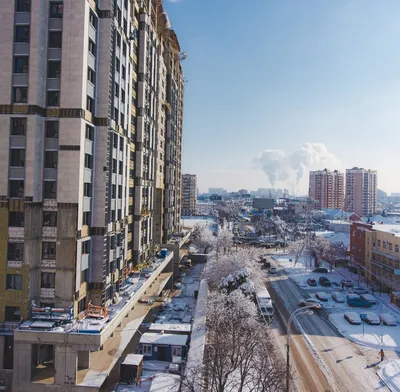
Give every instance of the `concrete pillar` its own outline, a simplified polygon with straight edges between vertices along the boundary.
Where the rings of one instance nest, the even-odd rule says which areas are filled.
[[[54,362],[55,366],[55,384],[62,385],[76,385],[77,367],[77,351],[69,346],[56,346]]]
[[[90,366],[90,351],[80,351],[82,350],[78,351],[78,368],[81,369],[88,369]]]
[[[4,348],[5,338],[4,336],[0,336],[0,369],[3,369],[4,365]]]
[[[31,382],[32,350],[32,344],[23,342],[14,341],[13,371],[13,382]]]

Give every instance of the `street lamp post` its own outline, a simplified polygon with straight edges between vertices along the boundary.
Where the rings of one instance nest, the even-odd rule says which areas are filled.
[[[307,314],[311,315],[313,313],[311,309],[315,308],[315,305],[308,305],[301,308],[300,308],[296,310],[291,314],[287,323],[287,351],[286,372],[286,392],[289,392],[290,376],[290,341],[291,329],[290,329],[293,318],[300,314]]]

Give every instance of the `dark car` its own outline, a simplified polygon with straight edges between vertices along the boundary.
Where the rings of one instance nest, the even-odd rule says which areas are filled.
[[[315,269],[314,268],[313,272],[318,273],[328,273],[328,270],[326,268],[320,267]]]
[[[331,285],[331,283],[329,279],[325,277],[320,277],[319,280],[319,284],[322,286],[326,287],[330,287]]]
[[[307,278],[307,283],[311,286],[317,286],[317,281],[314,279],[309,278],[308,280]]]

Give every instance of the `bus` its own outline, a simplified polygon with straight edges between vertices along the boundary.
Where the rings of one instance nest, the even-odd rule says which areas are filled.
[[[272,301],[269,293],[267,289],[265,288],[257,292],[256,297],[257,305],[260,315],[261,318],[268,320],[272,320],[274,312],[274,309]]]

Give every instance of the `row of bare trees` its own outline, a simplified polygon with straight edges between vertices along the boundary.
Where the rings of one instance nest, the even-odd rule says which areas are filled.
[[[262,287],[261,269],[256,261],[259,255],[256,251],[240,250],[236,253],[229,253],[208,261],[204,273],[204,277],[208,281],[211,292],[208,298],[206,310],[206,345],[204,361],[186,369],[183,385],[183,390],[190,392],[262,392],[275,392],[284,390],[285,372],[285,366],[274,345],[274,338],[270,329],[260,321],[254,299],[254,295],[258,287]]]
[[[221,229],[219,229],[215,236],[208,226],[204,225],[196,224],[193,229],[191,236],[192,242],[198,249],[201,253],[207,254],[214,250],[220,254],[225,254],[231,251],[233,244],[233,236],[229,229],[225,227]]]

